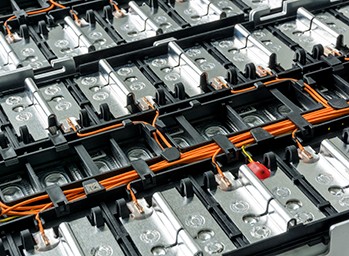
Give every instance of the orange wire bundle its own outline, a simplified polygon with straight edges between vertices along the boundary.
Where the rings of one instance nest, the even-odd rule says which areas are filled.
[[[204,146],[182,153],[180,159],[169,163],[165,160],[160,161],[150,166],[150,169],[154,172],[158,172],[176,165],[187,164],[204,160],[211,159],[216,167],[218,173],[224,178],[224,174],[215,159],[221,151],[218,145],[213,142]],[[40,231],[45,241],[45,235],[42,223],[39,217],[41,212],[52,207],[52,202],[50,204],[48,195],[42,195],[24,201],[14,205],[10,206],[0,202],[1,216],[23,216],[34,215],[39,224]],[[306,120],[312,124],[317,124],[338,118],[349,114],[349,108],[337,110],[330,107],[325,99],[305,82],[305,91],[311,95],[313,99],[322,104],[324,108],[302,115]],[[141,211],[140,205],[138,205],[136,197],[130,186],[130,182],[139,178],[136,171],[132,170],[100,181],[100,184],[109,190],[126,184],[130,193],[132,200],[137,208]],[[286,134],[291,134],[294,139],[298,127],[289,120],[285,120],[269,125],[262,127],[273,136],[278,136]],[[228,138],[236,147],[242,147],[245,145],[254,143],[254,139],[250,132],[245,132]],[[64,193],[68,201],[71,202],[85,198],[84,189],[81,187],[76,189],[65,190]],[[84,137],[94,135],[102,132],[121,127],[122,123],[85,133],[81,133],[73,127],[76,132],[78,137]],[[165,146],[171,147],[171,145],[160,131],[156,130],[154,136],[159,144],[161,144],[157,137],[158,135],[161,139]],[[286,81],[296,82],[298,80],[282,78],[284,79],[277,79],[265,83],[266,86],[276,83]],[[156,114],[151,125],[155,127],[155,123],[160,113],[156,109]],[[301,150],[303,148],[300,143],[297,143]],[[149,124],[140,120],[138,123]],[[255,88],[249,88],[242,91],[251,90]]]

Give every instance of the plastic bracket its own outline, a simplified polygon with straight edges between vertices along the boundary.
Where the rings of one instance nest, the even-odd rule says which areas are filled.
[[[230,142],[230,141],[226,136],[221,134],[216,134],[218,135],[213,136],[213,139],[218,146],[220,147],[225,154],[227,159],[228,164],[229,163],[237,159],[238,157],[238,150],[234,145],[234,144]]]
[[[309,137],[313,135],[313,128],[311,124],[298,113],[290,113],[292,114],[288,114],[287,117],[292,123],[296,125],[299,130],[301,131],[302,135],[302,136]]]
[[[46,191],[50,199],[53,204],[57,217],[60,217],[66,215],[70,213],[70,211],[67,198],[65,196],[61,188],[57,185],[52,185],[48,187],[47,186]]]
[[[135,171],[137,172],[141,179],[144,190],[155,186],[156,184],[155,175],[144,160],[135,160],[137,161],[132,161],[131,164]]]
[[[270,140],[274,139],[274,136],[272,135],[268,132],[262,128],[261,127],[257,127],[250,130],[250,132],[257,144],[259,144],[264,143]]]

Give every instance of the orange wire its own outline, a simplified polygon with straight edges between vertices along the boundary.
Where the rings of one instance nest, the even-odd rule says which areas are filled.
[[[79,18],[76,12],[77,11],[71,10],[70,11],[70,12],[73,16],[74,20],[78,23],[80,22]]]
[[[122,127],[123,125],[122,123],[118,123],[118,124],[113,125],[99,129],[94,131],[83,133],[78,132],[76,133],[78,137],[82,137],[81,138],[90,136],[94,135],[107,131],[118,128]],[[75,132],[77,131],[75,127],[73,125],[72,128]]]
[[[45,13],[53,9],[56,6],[53,4],[52,3],[49,7],[42,9],[34,11],[27,12],[27,15],[33,15],[43,13]],[[7,34],[11,37],[13,37],[13,35],[10,28],[8,24],[8,22],[15,19],[16,18],[15,14],[14,16],[12,16],[6,20],[4,24]]]
[[[63,9],[67,8],[67,7],[61,4],[56,2],[53,0],[49,0],[49,2],[55,6],[60,8]]]
[[[215,159],[222,150],[214,143],[209,144],[183,153],[180,159],[169,163],[163,160],[150,166],[150,168],[154,173],[177,165],[191,163],[204,160],[211,158],[216,167],[219,174],[224,174]],[[336,110],[329,107],[326,101],[313,89],[309,85],[305,84],[306,91],[318,102],[323,104],[325,108],[302,115],[306,120],[312,124],[316,124],[328,121],[349,114],[349,109]],[[31,205],[48,199],[48,195],[44,195],[29,199],[12,206],[8,206],[0,201],[0,206],[2,210],[1,216],[7,215],[14,216],[21,216],[34,215],[36,216],[45,209],[49,208],[50,204]],[[127,184],[127,188],[130,192],[131,198],[139,210],[142,209],[138,203],[135,195],[131,188],[130,182],[138,178],[137,171],[133,170],[103,180],[99,183],[109,190],[116,187]],[[297,127],[289,120],[285,120],[263,127],[263,128],[275,137],[286,134],[291,133],[293,138],[296,138],[297,144],[302,151],[303,147],[296,137]],[[250,132],[245,132],[228,138],[236,147],[241,147],[255,142]],[[64,191],[69,202],[80,199],[85,197],[83,188],[76,188]],[[285,81],[298,81],[294,79],[278,79],[264,83],[268,85],[275,83]],[[83,135],[87,136],[108,130],[113,128],[107,127]],[[158,111],[152,123],[154,126],[158,115]],[[119,123],[117,127],[122,126]]]
[[[115,11],[120,12],[121,12],[121,10],[118,6],[117,3],[114,2],[116,1],[110,0],[110,4],[112,4],[115,10]]]
[[[131,183],[128,183],[127,185],[127,189],[130,193],[131,199],[133,202],[137,202],[137,199],[131,187]]]
[[[253,87],[244,88],[246,89],[235,90],[231,90],[231,93],[234,94],[238,94],[248,92],[256,88],[256,86],[251,86]]]
[[[298,129],[295,129],[292,133],[292,137],[296,143],[298,147],[302,152],[304,149],[303,145],[301,144],[296,136],[296,131],[297,133]]]
[[[212,158],[212,162],[215,166],[217,170],[218,173],[223,177],[225,176],[219,165],[216,160],[217,155],[221,152],[221,151],[220,147],[213,155]]]

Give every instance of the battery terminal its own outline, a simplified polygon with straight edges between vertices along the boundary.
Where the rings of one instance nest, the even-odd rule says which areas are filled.
[[[130,193],[131,198],[136,209],[140,214],[144,214],[145,212],[143,208],[139,203],[131,187],[131,186],[130,182],[127,186],[127,189]]]
[[[265,68],[261,66],[257,66],[256,74],[260,77],[267,77],[265,76],[270,75],[272,76],[273,74],[270,68]]]
[[[8,34],[6,37],[7,41],[9,44],[20,41],[21,39],[22,41],[22,37],[19,36],[18,33],[15,32],[15,33]]]
[[[301,159],[305,162],[311,163],[315,162],[319,159],[315,154],[315,152],[310,152],[303,146],[299,140],[296,135],[296,133],[298,130],[297,129],[293,131],[292,136],[293,139],[297,145],[298,149],[298,154],[300,159]]]
[[[232,188],[232,182],[226,177],[221,168],[217,162],[216,159],[217,155],[221,152],[221,149],[218,149],[214,154],[212,158],[212,162],[216,168],[217,171],[219,175],[219,179],[218,183],[220,183],[222,191],[223,190],[227,190]],[[223,184],[223,188],[222,186]]]
[[[151,109],[149,108],[154,109],[155,102],[154,102],[153,98],[149,96],[146,96],[139,99],[139,105],[142,111],[145,111]]]
[[[229,87],[224,79],[225,78],[219,77],[215,77],[212,82],[211,85],[215,90],[220,90],[224,88],[229,88]]]
[[[329,55],[336,56],[341,56],[341,53],[336,49],[330,46],[326,46],[324,49],[324,55],[327,56],[331,56]]]
[[[125,10],[120,8],[119,9],[118,3],[112,0],[110,0],[110,4],[114,7],[115,13],[114,11],[114,16],[117,18],[121,18],[125,16],[126,14]]]
[[[70,10],[70,12],[73,17],[75,22],[78,26],[82,26],[83,25],[81,21],[78,16],[77,12],[73,10]]]
[[[69,124],[69,125],[74,131],[75,132],[79,131],[81,128],[81,127],[77,121],[77,119],[72,117],[66,119],[68,124]]]

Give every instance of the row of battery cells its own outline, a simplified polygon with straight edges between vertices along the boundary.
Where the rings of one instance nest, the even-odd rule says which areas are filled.
[[[155,141],[144,132],[137,132],[122,137],[121,141],[116,142],[117,137],[107,140],[104,139],[97,143],[86,142],[86,146],[82,145],[75,146],[75,151],[66,158],[63,162],[59,160],[54,159],[48,163],[44,163],[38,166],[33,166],[29,163],[25,165],[19,164],[11,167],[21,171],[17,175],[5,175],[0,181],[0,187],[2,200],[6,202],[16,201],[20,199],[37,193],[42,191],[47,187],[54,184],[61,186],[69,184],[73,182],[119,169],[130,165],[132,161],[141,160],[147,161],[160,155],[161,150]],[[139,130],[136,126],[134,129]]]
[[[148,101],[155,98],[156,89],[137,66],[132,64],[117,67],[113,67],[105,60],[100,60],[97,72],[74,79],[74,81],[99,115],[102,111],[101,104],[107,104],[112,115],[116,118],[131,114],[132,110],[128,107],[131,101],[141,110],[149,109]],[[56,115],[65,132],[69,132],[70,128],[66,121],[67,118],[78,119],[80,108],[65,88],[64,84],[51,85],[37,89],[34,82],[28,79],[24,82],[30,90],[22,95],[12,95],[3,100],[2,107],[16,131],[17,135],[20,135],[20,127],[26,124],[35,141],[47,137],[46,126],[47,117],[52,113]],[[151,58],[146,61],[151,70],[165,85],[170,92],[175,95],[179,84],[182,84],[186,95],[190,97],[205,93],[208,84],[214,85],[217,78],[222,81],[227,77],[227,71],[222,64],[218,61],[202,46],[197,46],[182,49],[176,42],[169,42],[167,54]],[[235,29],[235,39],[217,41],[212,44],[226,56],[232,59],[234,64],[242,70],[245,66],[238,63],[246,64],[253,59],[258,66],[263,65],[267,68],[273,53],[263,55],[261,43],[273,38],[267,30],[254,32],[252,36],[243,26],[237,25]],[[273,109],[261,115],[248,115],[248,113],[259,112],[252,107],[248,110],[236,109],[242,117],[244,122],[253,127],[269,121],[275,120],[289,113],[289,109],[282,106],[277,111]],[[244,50],[242,43],[247,37],[249,44]],[[267,37],[266,40],[258,41],[253,37]],[[232,127],[226,133],[237,131],[236,127]],[[37,123],[43,123],[42,128],[38,129]],[[265,57],[263,61],[259,62],[257,56],[261,58]],[[302,111],[308,110],[300,105]],[[210,89],[221,89],[216,86]],[[53,106],[56,101],[57,105]]]
[[[56,116],[59,125],[64,132],[70,132],[70,127],[67,119],[79,120],[80,107],[78,103],[68,90],[64,82],[50,84],[38,87],[33,79],[28,78],[24,82],[25,91],[5,96],[1,99],[1,105],[5,113],[15,130],[17,135],[21,136],[21,127],[26,126],[34,141],[47,138],[48,134],[46,130],[49,126],[49,117]],[[138,107],[141,111],[149,109],[148,101],[155,99],[156,89],[135,64],[129,64],[113,68],[105,59],[99,61],[99,68],[97,72],[75,78],[74,81],[82,93],[89,101],[97,113],[101,115],[101,104],[107,104],[112,115],[116,118],[132,114],[132,110],[128,107],[131,102]],[[187,96],[194,96],[205,92],[204,88],[217,77],[223,78],[226,72],[225,68],[202,47],[194,47],[183,50],[175,42],[170,42],[167,55],[151,59],[147,63],[154,73],[163,81],[170,92],[175,93],[177,84],[182,82]]]
[[[145,3],[138,5],[135,1],[130,1],[127,8],[113,12],[113,17],[110,21],[117,32],[128,42],[134,41],[162,34],[180,30],[182,26],[161,8],[155,5],[149,5]],[[224,18],[232,16],[242,15],[243,13],[232,1],[226,0],[191,0],[187,1],[173,1],[173,3],[168,2],[167,8],[173,9],[185,22],[191,26],[194,26],[218,20]]]
[[[62,25],[58,23],[53,25],[49,25],[44,21],[39,22],[40,37],[44,40],[57,58],[70,57],[112,47],[117,45],[115,41],[107,33],[99,23],[92,19],[89,22],[82,17],[79,22],[74,21],[70,16],[66,16]],[[36,36],[31,33],[35,33],[34,29],[29,29],[27,25],[23,25],[19,27],[21,32],[13,31],[13,37],[0,33],[1,49],[1,71],[10,71],[19,68],[29,66],[34,69],[37,69],[50,67],[50,64],[39,48],[34,39]]]
[[[280,67],[285,70],[292,68],[294,64],[293,57],[295,53],[286,43],[275,36],[275,32],[265,28],[251,32],[241,25],[236,25],[233,30],[231,37],[215,40],[212,44],[218,51],[235,65],[241,72],[245,72],[247,65],[253,63],[256,68],[256,74],[261,77],[266,76],[268,70]],[[188,96],[194,96],[204,92],[203,84],[212,84],[215,89],[215,79],[218,78],[223,81],[226,76],[226,71],[222,65],[216,60],[202,47],[197,47],[182,49],[173,42],[168,43],[168,54],[150,59],[146,61],[152,70],[165,84],[171,92],[175,92],[177,83],[184,84],[185,91]],[[301,7],[298,11],[298,17],[293,21],[281,24],[276,27],[309,52],[311,52],[313,47],[320,42],[312,40],[308,45],[302,44],[303,40],[312,37],[326,41],[331,33],[327,32],[329,27],[334,30],[340,28],[346,39],[346,26],[343,22],[336,20],[330,13],[324,13],[314,16]],[[318,25],[312,28],[304,28],[304,16],[314,21],[314,17],[322,22]],[[323,43],[326,55],[337,46]],[[202,83],[202,77],[205,77],[205,82]],[[345,11],[345,7],[339,11]],[[312,29],[315,32],[308,32]],[[335,41],[338,41],[339,35],[338,36]],[[325,28],[320,27],[322,24]]]
[[[320,195],[327,201],[328,201],[337,212],[343,212],[349,210],[349,195],[348,191],[349,173],[348,165],[349,161],[348,154],[348,140],[344,139],[344,141],[337,137],[329,139],[323,140],[318,151],[315,151],[311,146],[307,146],[305,150],[309,151],[309,157],[303,154],[299,154],[300,158],[299,164],[298,162],[292,163],[292,167],[305,177],[305,178]]]
[[[174,143],[181,147],[188,147],[211,139],[216,134],[229,135],[246,130],[266,125],[284,119],[289,115],[306,112],[321,108],[321,105],[312,100],[310,96],[299,91],[296,85],[287,84],[283,84],[278,87],[270,90],[266,89],[261,89],[257,91],[253,91],[239,96],[243,105],[235,103],[233,97],[227,104],[219,103],[204,104],[200,106],[194,106],[191,110],[182,111],[180,115],[176,114],[172,115],[165,115],[158,118],[166,125],[166,133]]]
[[[247,63],[253,63],[264,68],[269,68],[273,54],[278,54],[278,62],[282,68],[287,69],[292,68],[292,61],[293,51],[286,45],[266,29],[250,33],[239,25],[234,28],[233,38],[228,38],[213,44],[242,71]],[[39,23],[42,38],[46,41],[49,47],[58,58],[74,56],[116,46],[116,40],[111,37],[95,19],[88,20],[81,18],[79,24],[67,15],[64,19],[63,24],[49,25],[43,21]],[[345,44],[348,37],[348,26],[343,22],[337,19],[329,12],[314,15],[300,8],[296,19],[276,26],[281,31],[307,51],[311,52],[313,45],[322,44],[325,48],[336,49],[338,40],[343,34]],[[158,34],[181,29],[171,17],[160,8],[155,10],[146,4],[140,6],[131,0],[128,12],[123,11],[123,15],[119,15],[115,12],[110,21],[117,32],[128,42],[143,39]],[[50,66],[30,35],[25,34],[27,39],[14,32],[14,41],[7,36],[1,35],[2,47],[2,70],[12,70],[24,66],[30,65],[35,69]],[[180,2],[175,1],[175,8],[185,16],[185,12],[192,12],[192,17],[203,17],[194,9],[196,7],[208,10],[228,10],[234,9],[238,7],[231,7],[232,3],[225,1],[210,2],[206,3],[209,7],[203,8],[195,0]],[[337,10],[346,17],[347,6]]]
[[[145,255],[162,255],[177,253],[184,255],[208,255],[225,253],[235,249],[235,247],[214,220],[207,208],[206,202],[200,200],[196,195],[190,193],[188,179],[183,187],[182,196],[175,188],[155,193],[150,200],[139,199],[139,206],[143,207],[144,213],[140,213],[132,202],[125,205],[120,202],[119,206],[125,207],[130,213],[119,217],[122,223],[140,252]],[[232,187],[226,185],[219,174],[215,178],[217,187],[212,186],[207,192],[208,196],[215,200],[221,207],[225,215],[235,224],[249,243],[257,242],[286,232],[293,226],[301,224],[307,224],[325,217],[323,213],[310,201],[283,171],[280,167],[268,178],[264,180],[259,180],[248,167],[245,165],[240,167],[238,174],[235,176],[226,171],[225,176],[231,183]],[[167,246],[171,241],[177,241],[171,246]]]
[[[62,129],[63,132],[70,132],[71,128],[68,119],[73,120],[78,120],[81,109],[78,102],[81,101],[73,96],[67,88],[70,82],[65,81],[42,86],[38,86],[33,79],[27,78],[24,82],[25,91],[7,95],[1,98],[0,102],[3,110],[18,136],[21,136],[23,127],[26,126],[33,140],[37,141],[48,137],[48,130],[51,119],[55,120]],[[105,60],[101,60],[100,65],[99,72],[93,73],[86,76],[82,76],[74,80],[84,96],[87,98],[98,114],[102,113],[101,106],[103,103],[108,105],[111,113],[115,118],[121,117],[133,113],[127,107],[130,102],[138,105],[141,110],[146,110],[150,108],[145,97],[148,97],[150,101],[155,97],[156,89],[145,77],[139,69],[134,65],[129,65],[118,67],[114,70]]]
[[[47,44],[57,58],[71,57],[112,47],[117,46],[117,39],[112,37],[107,33],[99,22],[94,18],[95,13],[91,10],[86,13],[87,18],[80,17],[78,22],[74,20],[69,16],[65,17],[62,24],[48,24],[43,20],[38,23],[40,36]],[[160,8],[155,9],[144,3],[140,6],[132,0],[128,4],[128,11],[123,10],[119,13],[115,11],[112,16],[108,20],[125,41],[129,42],[155,36],[161,34],[182,29],[165,11]],[[33,36],[34,30],[29,30],[25,24],[20,27],[21,33],[17,32],[13,32],[13,37],[7,36],[1,33],[1,70],[8,71],[25,66],[31,66],[34,70],[51,66],[36,44]],[[179,5],[179,9],[185,12],[192,12],[192,16],[195,16],[198,24],[212,21],[221,18],[216,12],[223,9],[230,10],[236,8],[228,7],[233,4],[228,1],[219,1],[218,7],[212,8],[213,4],[208,1],[205,8],[195,1],[190,1],[186,2],[176,2],[176,6]],[[212,15],[218,17],[211,19],[212,18],[198,22],[205,15],[194,12],[196,7],[208,14],[214,10]],[[195,6],[192,8],[185,7],[183,10],[182,5],[189,5]]]
[[[271,30],[264,28],[250,32],[241,25],[235,25],[232,36],[213,42],[213,45],[237,67],[240,71],[244,71],[246,64],[253,63],[257,67],[257,74],[261,76],[266,74],[258,70],[258,68],[265,70],[269,68],[273,69],[277,65],[284,69],[290,69],[294,65],[293,61],[295,53],[289,46],[295,43],[312,55],[314,46],[321,45],[324,49],[322,54],[329,55],[329,54],[336,55],[346,52],[341,52],[348,43],[349,37],[348,16],[348,6],[335,10],[346,18],[338,19],[333,11],[321,12],[314,15],[302,7],[298,9],[296,18],[286,22],[277,25]],[[275,34],[280,33],[289,38],[290,42],[280,40]]]
[[[345,48],[349,41],[349,10],[349,6],[345,6],[335,10],[322,12],[313,14],[304,8],[298,8],[296,19],[279,24],[274,27],[309,53],[312,53],[314,46],[321,45],[324,50],[323,55],[339,55],[345,53]],[[342,18],[337,18],[339,14]]]
[[[32,140],[37,141],[48,137],[48,128],[52,125],[60,124],[59,125],[65,133],[71,130],[66,118],[79,118],[80,108],[78,104],[67,88],[64,82],[58,82],[43,86],[39,88],[32,78],[27,78],[24,82],[24,86],[25,90],[20,92],[4,96],[0,100],[2,109],[10,122],[16,133],[19,137],[23,135],[23,127],[26,127],[30,135]]]
[[[265,28],[253,31],[249,31],[243,26],[239,24],[235,26],[230,37],[215,40],[212,44],[218,51],[235,65],[241,72],[245,72],[247,64],[253,63],[256,68],[256,73],[261,77],[267,75],[266,70],[274,69],[280,67],[285,70],[292,68],[294,64],[294,60],[295,52],[293,47],[291,50],[292,41],[296,43],[308,52],[312,53],[313,47],[319,44],[323,46],[325,55],[331,54],[333,55],[340,54],[340,50],[344,48],[349,38],[349,29],[347,24],[348,20],[342,21],[334,16],[333,12],[325,12],[313,14],[303,8],[297,9],[297,17],[290,21],[275,26],[272,30]],[[337,10],[341,15],[348,19],[348,5]],[[287,43],[284,39],[282,40],[276,36],[276,31],[287,36],[291,40]],[[165,72],[169,69],[161,69]]]
[[[207,202],[201,201],[197,195],[192,192],[190,179],[181,180],[182,191],[173,188],[153,194],[150,200],[138,198],[138,207],[142,207],[143,213],[139,212],[134,203],[126,203],[122,200],[118,200],[119,220],[132,240],[134,245],[142,255],[220,255],[235,250],[236,246],[223,230],[206,206]],[[325,217],[300,190],[293,183],[279,167],[270,178],[259,180],[245,164],[240,168],[236,177],[227,171],[225,174],[232,184],[232,188],[227,187],[222,181],[221,176],[216,175],[217,188],[212,187],[205,193],[215,199],[231,222],[235,224],[249,243],[254,243],[287,232],[292,225],[307,224]],[[61,223],[58,228],[59,235],[55,235],[53,230],[47,228],[46,233],[50,242],[56,245],[45,249],[45,251],[59,253],[59,248],[65,248],[64,251],[75,248],[74,240],[68,239],[65,227],[70,226],[70,235],[82,238],[87,235],[79,232],[79,228],[90,232],[97,236],[93,243],[96,244],[101,243],[98,250],[107,252],[112,247],[122,254],[107,226],[101,227],[101,221],[94,229],[86,218],[73,221]],[[82,251],[86,251],[91,245],[84,243],[79,243]],[[29,253],[31,248],[25,248],[25,255],[36,255],[39,250]],[[33,233],[34,241],[40,241],[40,233]],[[103,232],[107,236],[106,240],[99,239]],[[38,242],[37,248],[44,248],[44,244]],[[63,246],[64,240],[67,246]]]

